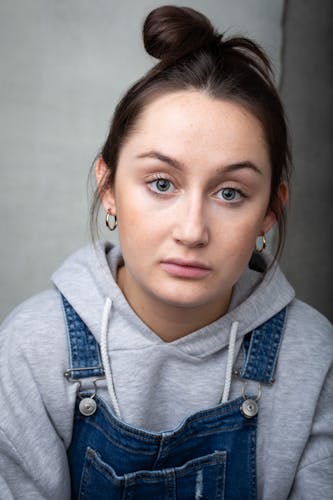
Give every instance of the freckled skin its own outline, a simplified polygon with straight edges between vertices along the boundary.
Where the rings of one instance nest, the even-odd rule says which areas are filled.
[[[111,208],[117,216],[120,242],[126,265],[119,271],[118,282],[132,307],[142,319],[164,339],[172,340],[212,322],[225,312],[230,300],[232,288],[249,262],[257,236],[269,230],[275,221],[275,216],[268,208],[271,174],[268,152],[260,122],[246,109],[235,103],[214,99],[198,91],[183,91],[164,95],[156,99],[147,107],[137,123],[136,131],[130,136],[121,150],[113,190],[104,195],[103,204],[106,209]],[[165,271],[160,262],[174,258],[199,261],[209,268],[209,272],[198,278],[177,277]],[[137,156],[156,150],[180,163],[180,168],[175,168],[166,162],[152,157],[138,159]],[[256,172],[249,168],[241,168],[233,172],[223,173],[227,166],[251,161],[261,173]],[[237,195],[237,200],[231,202],[223,198],[221,189],[241,190],[247,197]],[[170,190],[160,193],[154,179],[156,175],[169,181]],[[98,180],[106,167],[100,158],[96,170]],[[170,330],[175,327],[178,332],[170,334]]]

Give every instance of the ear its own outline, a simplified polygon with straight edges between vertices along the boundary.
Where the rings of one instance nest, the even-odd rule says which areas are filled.
[[[109,172],[109,168],[101,156],[99,156],[95,164],[95,172],[97,184],[103,206],[106,212],[110,208],[112,215],[116,215],[116,206],[114,192],[114,188],[108,188],[107,190],[103,189],[103,185],[106,178]]]
[[[280,184],[278,192],[278,196],[280,200],[281,206],[284,209],[286,207],[289,197],[289,190],[288,185],[286,181],[284,181],[280,183]]]
[[[279,203],[275,212],[272,208],[269,208],[263,220],[260,230],[260,236],[268,232],[276,222],[276,213],[284,209],[288,201],[289,193],[288,185],[286,181],[282,181],[279,186],[277,195]]]

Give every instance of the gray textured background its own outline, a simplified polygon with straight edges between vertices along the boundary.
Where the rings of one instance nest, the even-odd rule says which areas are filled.
[[[286,274],[295,288],[298,296],[318,309],[333,321],[333,268],[332,264],[333,248],[332,230],[333,156],[333,115],[332,111],[333,95],[333,2],[329,0],[288,0],[286,6],[283,64],[282,95],[288,113],[293,142],[294,168],[291,197],[291,204],[287,245],[281,264]]]
[[[150,9],[167,2],[153,1],[72,0],[68,1],[44,0],[0,0],[0,49],[1,63],[0,86],[1,113],[0,117],[1,165],[0,201],[1,205],[0,318],[4,317],[15,305],[32,294],[49,286],[49,276],[67,255],[89,240],[86,180],[91,163],[106,135],[114,105],[132,82],[151,66],[152,61],[144,52],[140,36],[142,21]],[[332,8],[330,2],[320,2],[321,9],[314,1],[279,1],[253,0],[211,1],[171,2],[196,8],[207,14],[219,29],[240,32],[256,38],[272,56],[278,75],[280,70],[280,56],[283,51],[283,71],[282,88],[295,141],[295,161],[297,172],[295,176],[290,239],[283,262],[283,266],[300,296],[328,315],[330,311],[332,286],[330,258],[332,248],[329,227],[330,184],[332,180],[330,167],[332,123],[328,97],[332,90],[332,73],[328,71],[333,56],[327,42],[328,32],[332,27]]]

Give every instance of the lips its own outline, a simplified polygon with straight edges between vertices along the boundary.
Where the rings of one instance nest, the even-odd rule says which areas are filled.
[[[209,266],[199,261],[192,260],[176,259],[169,259],[161,262],[161,266],[168,274],[176,277],[187,278],[201,278],[207,275],[212,270]]]
[[[204,269],[209,270],[210,268],[209,266],[199,261],[194,260],[176,259],[168,259],[161,262],[168,264],[173,264],[178,265],[184,267],[190,267]]]

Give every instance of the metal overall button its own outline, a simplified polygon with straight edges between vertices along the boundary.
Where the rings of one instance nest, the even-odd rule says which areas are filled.
[[[80,392],[79,390],[78,395],[81,400],[79,404],[79,410],[82,415],[86,416],[90,416],[94,414],[96,412],[97,406],[95,399],[94,399],[96,395],[97,391],[97,389],[96,382],[105,377],[100,377],[102,378],[96,378],[93,382],[94,387],[94,391],[91,395],[86,397],[82,397]]]
[[[77,371],[80,369],[67,369],[64,374],[68,381],[78,384],[77,394],[80,399],[79,408],[80,413],[85,416],[91,416],[96,412],[97,406],[95,399],[94,399],[96,395],[97,391],[97,387],[96,382],[105,378],[104,376],[95,378],[92,382],[93,383],[94,391],[91,395],[87,397],[83,397],[81,394],[81,379],[73,379],[71,375],[72,371]],[[86,369],[94,369],[90,367]],[[85,371],[85,368],[81,369]]]
[[[258,411],[258,405],[255,400],[251,399],[248,399],[244,400],[240,408],[240,410],[243,416],[247,418],[252,418],[257,415]]]
[[[254,398],[247,398],[245,394],[245,390],[246,382],[244,382],[242,390],[242,395],[244,399],[244,400],[240,408],[241,413],[244,417],[249,419],[254,417],[258,414],[259,406],[257,402],[261,397],[262,392],[261,391],[261,387],[259,383],[258,386],[258,393],[256,397]]]
[[[79,404],[79,412],[85,416],[89,416],[93,415],[96,411],[97,405],[93,397],[88,397],[81,399],[81,400]]]

